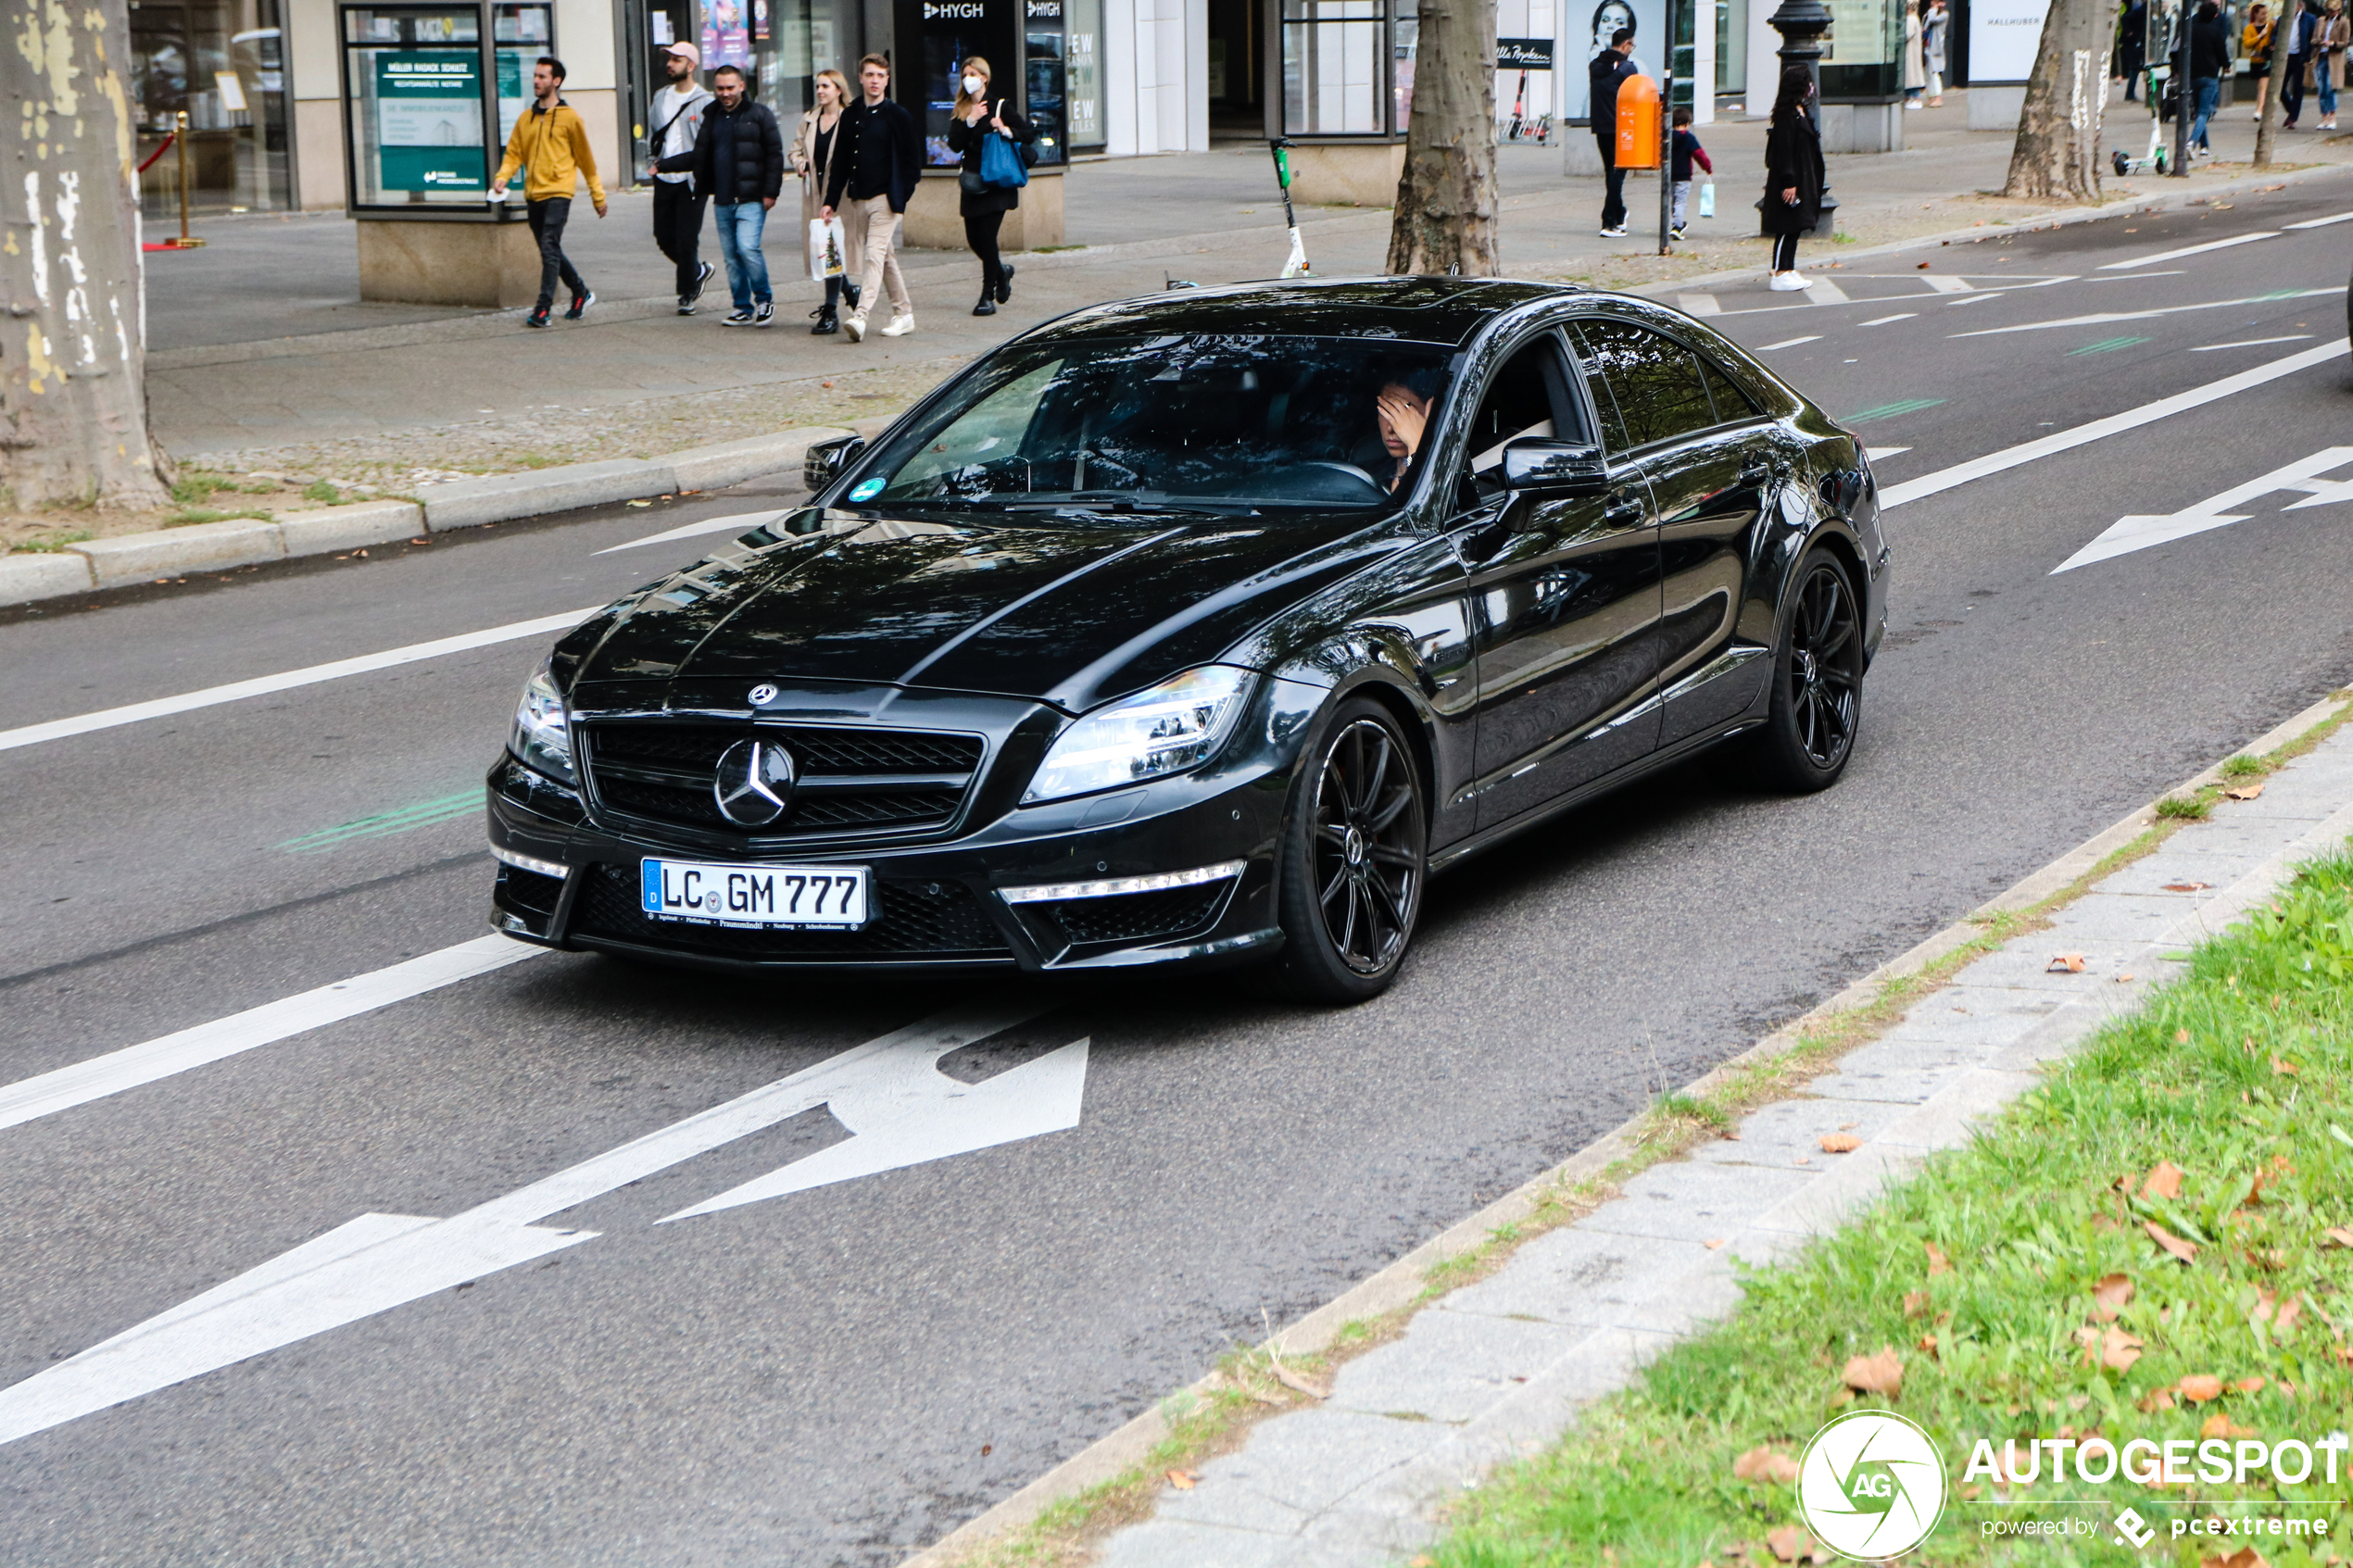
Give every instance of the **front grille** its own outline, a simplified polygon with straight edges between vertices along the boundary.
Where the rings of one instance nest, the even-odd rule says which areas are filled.
[[[639,906],[640,885],[636,865],[604,863],[573,874],[585,877],[569,932],[582,937],[606,937],[648,947],[743,960],[854,960],[894,958],[1006,959],[1011,951],[976,896],[961,882],[903,883],[877,880],[874,883],[875,917],[859,931],[763,930],[704,925],[648,919]]]
[[[1048,916],[1072,944],[1143,941],[1176,935],[1205,924],[1214,914],[1231,884],[1229,879],[1210,884],[1150,892],[1066,900],[1029,907]]]
[[[555,911],[563,889],[563,879],[510,866],[501,866],[499,874],[507,902],[517,909],[546,916]]]
[[[918,832],[943,826],[952,819],[977,773],[987,748],[978,735],[803,725],[693,724],[635,721],[593,722],[582,726],[587,767],[599,802],[609,810],[663,823],[774,840],[865,831]],[[712,789],[717,764],[729,746],[749,737],[784,745],[793,757],[799,780],[786,815],[774,823],[748,828],[723,815]]]

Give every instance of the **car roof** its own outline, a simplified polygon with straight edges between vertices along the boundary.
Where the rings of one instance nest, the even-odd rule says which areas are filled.
[[[1026,343],[1165,332],[1371,337],[1461,346],[1502,313],[1539,301],[1586,296],[1578,286],[1505,280],[1443,277],[1385,277],[1348,279],[1300,279],[1179,290],[1087,307],[1023,334]]]

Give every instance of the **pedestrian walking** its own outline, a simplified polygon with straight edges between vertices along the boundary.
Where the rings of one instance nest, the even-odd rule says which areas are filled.
[[[990,100],[991,79],[988,62],[976,55],[964,62],[948,135],[949,147],[961,155],[960,207],[969,247],[983,265],[980,295],[973,315],[994,315],[999,305],[1009,302],[1013,268],[1001,260],[998,240],[1004,213],[1018,207],[1019,188],[989,182],[983,163],[989,136],[1001,136],[1017,150],[1035,137],[1034,128],[1002,99]]]
[[[653,227],[658,246],[675,268],[678,315],[692,316],[713,268],[699,259],[699,240],[709,193],[697,186],[690,173],[656,173],[653,194]],[[700,54],[696,44],[680,42],[663,51],[662,65],[670,83],[654,95],[649,115],[655,131],[649,140],[654,161],[691,151],[699,136],[704,109],[715,100],[697,78]]]
[[[2123,82],[2125,101],[2135,102],[2140,79],[2145,68],[2147,13],[2145,0],[2132,0],[2120,20],[2114,49],[2118,73]]]
[[[1624,170],[1617,166],[1615,158],[1617,133],[1617,95],[1623,81],[1638,72],[1629,58],[1635,33],[1630,27],[1618,27],[1612,34],[1609,45],[1589,61],[1591,126],[1596,140],[1605,181],[1605,194],[1599,233],[1602,237],[1625,237],[1627,211],[1623,198]]]
[[[1923,58],[1928,79],[1927,102],[1930,107],[1942,107],[1943,101],[1948,42],[1951,21],[1946,0],[1931,0],[1923,26]]]
[[[1904,107],[1907,111],[1923,108],[1927,76],[1924,48],[1924,25],[1919,7],[1919,0],[1903,0],[1903,73]]]
[[[2316,33],[2314,68],[2321,116],[2318,129],[2331,131],[2338,129],[2336,118],[2337,95],[2345,85],[2345,69],[2349,49],[2353,49],[2353,18],[2347,15],[2346,0],[2328,0]]]
[[[1765,195],[1760,202],[1763,232],[1776,236],[1768,288],[1777,291],[1803,290],[1811,284],[1796,267],[1798,235],[1812,230],[1819,220],[1820,202],[1827,177],[1818,132],[1809,109],[1816,84],[1806,67],[1793,65],[1784,69],[1770,119],[1766,152],[1767,174]]]
[[[2252,119],[2261,120],[2270,86],[2275,26],[2265,4],[2259,0],[2249,9],[2246,21],[2241,31],[2241,52],[2247,62],[2247,75],[2256,82],[2256,103]]]
[[[2219,105],[2221,78],[2231,68],[2229,37],[2216,0],[2201,0],[2191,25],[2191,81],[2195,117],[2189,138],[2194,156],[2212,157],[2208,129]]]
[[[2284,30],[2285,56],[2279,82],[2284,129],[2296,129],[2306,93],[2310,84],[2314,55],[2314,42],[2319,21],[2314,0],[2287,0],[2282,24]]]
[[[744,72],[735,65],[724,65],[712,74],[715,102],[705,109],[699,135],[692,151],[659,161],[656,169],[667,172],[691,170],[699,188],[709,193],[734,307],[722,325],[769,327],[774,318],[773,294],[762,245],[766,218],[780,195],[784,161],[781,132],[772,110],[749,97]]]
[[[824,220],[824,194],[842,140],[837,128],[851,96],[847,81],[839,71],[827,68],[814,77],[815,107],[803,114],[791,148],[790,162],[800,183],[800,210],[804,233],[814,234],[812,225]],[[825,277],[823,305],[812,313],[812,334],[825,335],[839,332],[839,303],[846,297],[853,313],[861,297],[858,281],[851,270],[863,266],[863,208],[852,207],[841,214],[843,273]],[[812,277],[817,271],[816,242],[812,238],[811,259]]]
[[[1670,239],[1680,240],[1684,236],[1689,194],[1693,177],[1693,165],[1712,175],[1713,162],[1691,128],[1693,119],[1692,109],[1679,107],[1672,113],[1671,160],[1671,208]]]
[[[887,97],[890,66],[880,55],[867,55],[860,61],[861,97],[843,114],[839,133],[845,139],[827,181],[823,216],[831,217],[847,204],[862,207],[864,228],[864,259],[858,299],[842,326],[852,343],[863,339],[868,313],[877,295],[887,291],[892,313],[882,335],[900,336],[915,329],[912,304],[894,252],[900,222],[922,174],[922,144],[913,118],[904,107]]]
[[[534,65],[534,104],[518,118],[488,194],[493,201],[503,201],[508,182],[519,171],[524,177],[527,220],[541,256],[541,286],[526,326],[547,328],[558,281],[572,293],[566,320],[580,320],[596,297],[562,250],[561,240],[578,182],[585,178],[598,218],[606,217],[607,201],[581,116],[560,96],[566,69],[557,57],[543,56]]]

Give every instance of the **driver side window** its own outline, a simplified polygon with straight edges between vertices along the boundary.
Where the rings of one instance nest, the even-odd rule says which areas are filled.
[[[1466,503],[1474,505],[1501,492],[1501,466],[1504,446],[1519,438],[1588,440],[1577,403],[1570,395],[1558,334],[1548,330],[1521,347],[1504,363],[1489,383],[1474,416],[1467,441]]]

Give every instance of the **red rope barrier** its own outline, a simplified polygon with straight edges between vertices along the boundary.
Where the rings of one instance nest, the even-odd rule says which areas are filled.
[[[177,139],[178,133],[176,130],[167,135],[165,139],[158,146],[145,161],[138,165],[136,172],[143,174],[157,161],[166,151],[170,149]]]

